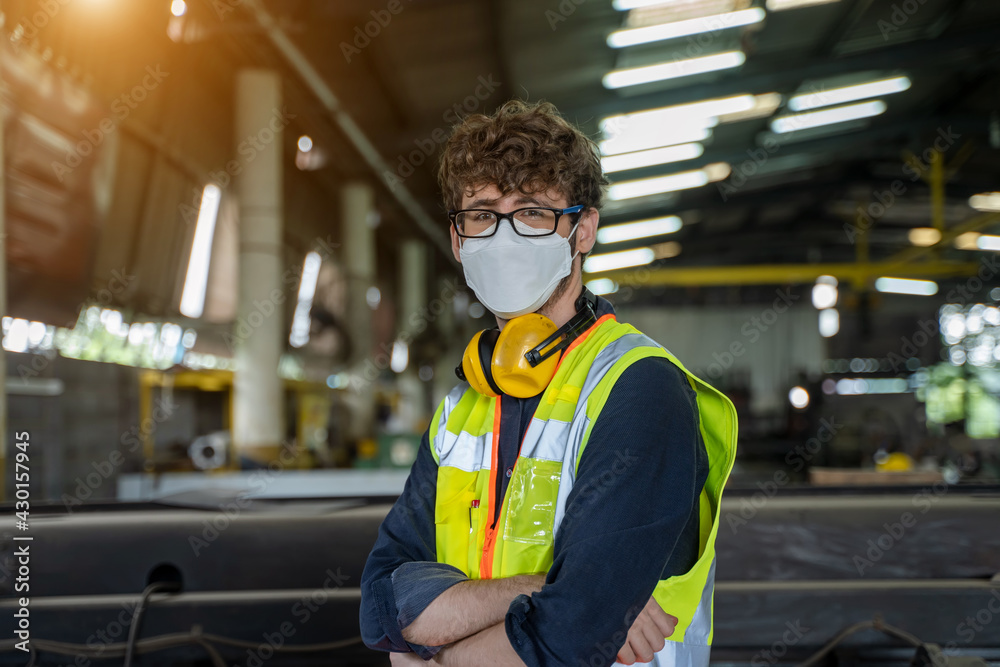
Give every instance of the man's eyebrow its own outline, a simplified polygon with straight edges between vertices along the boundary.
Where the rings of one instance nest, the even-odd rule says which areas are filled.
[[[534,197],[522,196],[515,200],[515,205],[530,204],[540,206],[551,206],[551,204],[544,203]],[[471,202],[468,206],[468,208],[476,208],[495,205],[498,200],[496,199],[480,198]]]

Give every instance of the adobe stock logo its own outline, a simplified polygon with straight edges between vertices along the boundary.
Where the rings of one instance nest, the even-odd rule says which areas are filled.
[[[144,76],[139,84],[115,98],[110,105],[111,115],[100,120],[97,127],[81,131],[82,139],[72,146],[62,162],[52,161],[51,167],[60,183],[90,155],[96,148],[102,144],[106,137],[116,132],[119,125],[127,119],[133,110],[150,95],[170,73],[162,70],[160,65],[146,67]]]
[[[439,145],[445,143],[449,137],[449,133],[443,126],[433,129],[429,136],[414,139],[416,149],[398,156],[395,172],[383,170],[383,178],[390,191],[396,192],[396,188],[434,155]],[[476,112],[502,84],[490,74],[486,76],[480,75],[477,80],[477,85],[471,94],[444,111],[441,118],[449,127],[459,123],[464,115]]]
[[[369,12],[372,18],[363,25],[355,26],[352,43],[343,42],[339,45],[347,63],[351,63],[352,57],[360,54],[362,50],[371,44],[372,40],[378,37],[384,28],[388,27],[394,16],[402,12],[404,8],[400,0],[389,0],[385,8],[377,10],[373,9]]]

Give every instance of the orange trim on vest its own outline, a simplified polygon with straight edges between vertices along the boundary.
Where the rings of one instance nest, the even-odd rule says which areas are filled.
[[[497,395],[494,407],[495,411],[493,431],[491,471],[489,481],[489,509],[482,557],[480,567],[480,579],[492,579],[492,569],[495,541],[495,528],[494,524],[496,509],[496,488],[498,461],[498,452],[500,435],[501,407],[501,397]]]
[[[559,362],[553,375],[557,372],[559,367],[569,354],[573,350],[579,345],[583,343],[596,329],[606,321],[610,319],[615,320],[615,314],[611,313],[603,316],[577,337],[566,349],[561,356]]]

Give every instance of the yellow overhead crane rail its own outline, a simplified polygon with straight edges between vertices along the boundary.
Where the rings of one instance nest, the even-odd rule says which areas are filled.
[[[620,286],[636,288],[658,286],[685,287],[698,286],[775,285],[813,283],[819,276],[828,275],[856,284],[860,281],[866,284],[882,276],[891,276],[913,278],[937,278],[958,277],[975,275],[981,266],[978,262],[944,262],[908,263],[896,261],[870,263],[765,264],[753,265],[686,267],[654,269],[634,269],[588,274],[587,279],[609,278]]]

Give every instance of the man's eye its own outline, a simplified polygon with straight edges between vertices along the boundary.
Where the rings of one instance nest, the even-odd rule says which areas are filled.
[[[532,217],[536,218],[543,217],[544,213],[543,211],[535,209],[528,209],[523,212],[524,217]]]
[[[491,213],[481,212],[476,214],[475,221],[482,222],[492,220],[493,217]]]

